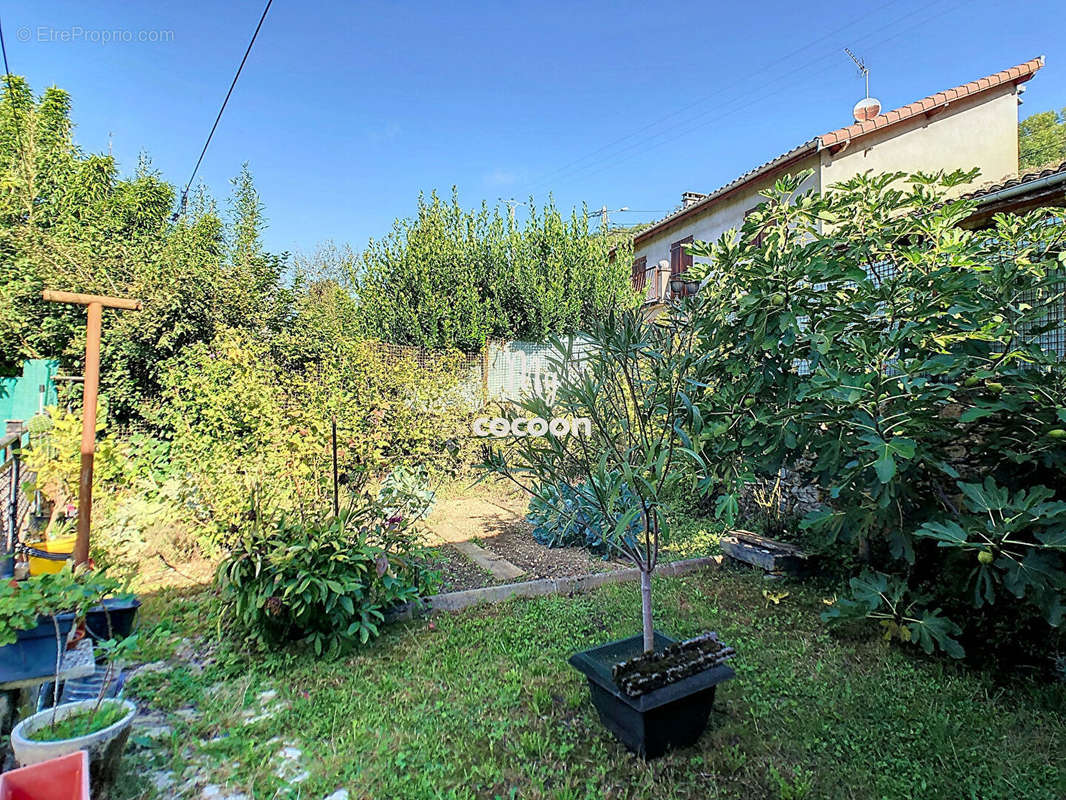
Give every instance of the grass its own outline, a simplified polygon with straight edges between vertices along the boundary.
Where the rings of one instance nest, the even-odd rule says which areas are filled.
[[[601,729],[582,678],[565,663],[571,652],[637,632],[640,598],[633,584],[610,586],[586,595],[526,600],[396,625],[369,646],[343,659],[319,662],[303,654],[260,658],[223,645],[205,665],[173,656],[195,644],[214,612],[210,594],[160,593],[144,604],[145,624],[167,617],[148,642],[175,667],[134,677],[129,691],[168,716],[173,732],[130,748],[118,798],[180,797],[181,770],[193,776],[187,796],[197,796],[204,782],[255,798],[321,798],[344,786],[354,798],[517,798],[565,800],[584,798],[776,798],[1024,798],[1055,800],[1066,796],[1066,685],[1043,686],[1018,680],[1001,683],[957,664],[925,658],[873,638],[844,639],[828,632],[818,618],[823,600],[816,587],[792,584],[780,605],[768,605],[759,575],[712,571],[655,581],[657,625],[681,637],[712,628],[737,649],[736,680],[721,687],[708,731],[697,746],[646,764],[628,753]],[[289,785],[277,752],[286,745],[300,748],[299,768],[309,774],[299,785]],[[180,787],[155,795],[148,778],[157,769],[178,772]]]
[[[50,723],[28,734],[27,738],[32,741],[41,742],[59,741],[77,738],[105,729],[118,722],[128,714],[127,707],[119,702],[104,700],[98,708],[89,708],[56,720],[54,724]]]

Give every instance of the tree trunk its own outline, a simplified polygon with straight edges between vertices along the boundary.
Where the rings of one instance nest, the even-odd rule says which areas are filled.
[[[640,574],[641,590],[643,631],[644,651],[651,653],[654,649],[654,634],[652,614],[651,583],[651,573],[642,569]]]

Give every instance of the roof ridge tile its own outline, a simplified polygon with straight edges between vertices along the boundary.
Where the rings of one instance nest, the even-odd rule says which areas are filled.
[[[669,214],[634,237],[634,243],[654,234],[660,229],[711,205],[721,196],[736,189],[781,164],[812,151],[824,149],[899,123],[924,113],[928,110],[1011,82],[1020,83],[1030,79],[1044,64],[1044,57],[1040,56],[1023,63],[956,87],[941,91],[878,115],[872,119],[852,124],[826,132],[742,174],[732,181],[707,194],[702,200]]]

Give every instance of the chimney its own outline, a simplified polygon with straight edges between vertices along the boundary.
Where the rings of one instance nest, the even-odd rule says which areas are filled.
[[[706,198],[706,194],[695,192],[687,191],[682,194],[682,204],[683,208],[687,208]]]

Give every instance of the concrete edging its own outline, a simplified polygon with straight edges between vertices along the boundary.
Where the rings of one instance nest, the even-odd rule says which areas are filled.
[[[440,594],[425,598],[426,613],[458,611],[482,603],[500,603],[518,597],[528,598],[556,594],[571,594],[585,591],[606,585],[639,579],[640,572],[637,568],[626,569],[580,576],[541,579]],[[670,577],[686,574],[707,567],[718,568],[722,562],[721,556],[688,559],[657,566],[653,575]]]

